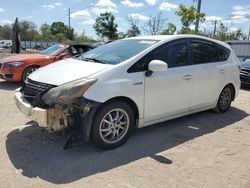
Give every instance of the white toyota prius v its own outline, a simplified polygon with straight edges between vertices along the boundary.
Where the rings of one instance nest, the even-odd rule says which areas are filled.
[[[178,35],[144,36],[123,39],[101,46],[75,58],[71,58],[60,61],[39,69],[30,75],[21,88],[16,90],[15,97],[17,106],[25,115],[38,122],[39,126],[52,131],[76,131],[84,141],[91,141],[96,145],[104,149],[111,149],[119,146],[127,140],[133,128],[139,128],[201,111],[212,109],[220,113],[226,112],[230,107],[232,101],[237,97],[240,86],[240,62],[229,45],[219,41],[195,35]]]

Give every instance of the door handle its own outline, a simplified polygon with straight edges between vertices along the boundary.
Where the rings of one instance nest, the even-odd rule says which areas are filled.
[[[188,74],[182,77],[184,78],[182,79],[186,80],[190,80],[192,77],[192,75]]]
[[[220,72],[222,74],[226,73],[225,72],[225,69],[220,69],[219,73]]]

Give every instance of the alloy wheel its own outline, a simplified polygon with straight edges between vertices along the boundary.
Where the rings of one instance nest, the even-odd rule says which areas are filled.
[[[100,136],[103,141],[110,144],[111,143],[115,143],[120,141],[126,134],[129,128],[129,122],[130,122],[128,113],[122,109],[121,108],[118,108],[114,109],[105,114],[101,121],[99,131]]]

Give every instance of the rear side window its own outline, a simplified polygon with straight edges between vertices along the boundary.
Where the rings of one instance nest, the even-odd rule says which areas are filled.
[[[195,41],[191,41],[191,48],[193,56],[193,63],[196,64],[210,63],[219,61],[219,58],[216,47],[212,44],[214,43],[203,42]]]
[[[226,61],[228,58],[230,54],[230,50],[222,46],[218,45],[216,45],[217,50],[218,54],[218,57],[219,61]]]

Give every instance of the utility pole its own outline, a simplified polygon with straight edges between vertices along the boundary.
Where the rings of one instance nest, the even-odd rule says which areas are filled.
[[[216,19],[214,25],[213,38],[215,38],[216,31],[217,21]]]
[[[196,19],[195,27],[195,31],[198,32],[199,26],[199,18]],[[200,13],[201,7],[201,0],[198,0],[197,9],[197,13]]]
[[[70,17],[71,12],[70,14],[70,8],[68,8],[68,25],[69,29],[71,26],[70,25],[70,20],[71,22]]]

